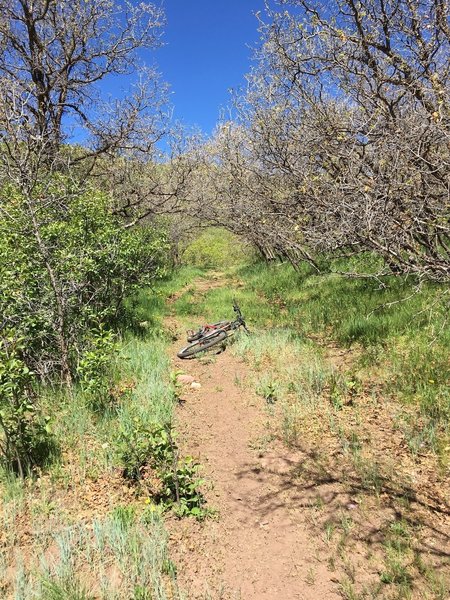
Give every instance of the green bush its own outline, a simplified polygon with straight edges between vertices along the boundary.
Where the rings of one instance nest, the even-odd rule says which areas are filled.
[[[223,269],[237,265],[247,261],[254,257],[254,251],[246,244],[236,236],[230,232],[221,228],[215,228],[206,230],[187,246],[183,254],[182,259],[183,263],[202,268],[209,269]]]
[[[108,400],[108,392],[110,388],[110,381],[109,374],[111,361],[114,355],[118,350],[116,336],[112,331],[105,329],[101,324],[100,327],[90,332],[90,345],[83,353],[78,364],[77,373],[82,389],[94,408],[102,408]]]
[[[38,377],[45,378],[60,373],[66,381],[75,374],[81,356],[92,349],[92,331],[103,324],[114,327],[120,316],[124,298],[143,284],[151,282],[165,273],[166,256],[168,246],[163,232],[149,227],[125,229],[119,219],[111,214],[108,197],[93,189],[82,187],[63,177],[55,177],[36,189],[30,197],[25,197],[12,187],[2,187],[0,191],[0,241],[0,314],[18,331],[25,342],[23,360]]]
[[[203,497],[199,489],[202,482],[198,476],[199,465],[190,457],[180,458],[178,448],[173,438],[173,433],[171,425],[164,425],[148,423],[136,416],[126,427],[122,427],[117,440],[117,451],[126,477],[135,481],[140,481],[147,473],[145,468],[150,468],[159,481],[159,489],[155,499],[166,508],[174,508],[178,516],[191,515],[202,518],[204,512],[202,507],[204,502]]]
[[[39,385],[60,380],[69,385],[77,378],[92,406],[99,408],[104,402],[108,388],[106,377],[115,346],[114,331],[120,322],[125,298],[145,284],[149,284],[166,274],[168,244],[163,230],[149,226],[126,229],[110,209],[110,199],[104,194],[62,175],[52,175],[25,195],[9,184],[0,188],[0,330],[1,424],[0,447],[3,459],[10,465],[12,461],[21,472],[36,462],[45,445],[47,425],[38,411],[34,390]]]
[[[0,441],[0,457],[6,469],[12,469],[24,476],[30,468],[44,463],[51,452],[55,450],[49,426],[49,417],[44,416],[39,409],[36,396],[33,387],[33,375],[20,356],[24,350],[23,341],[10,334],[0,339],[0,426],[3,435]]]

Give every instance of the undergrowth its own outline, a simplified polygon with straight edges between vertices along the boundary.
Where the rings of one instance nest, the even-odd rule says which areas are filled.
[[[33,470],[24,481],[4,468],[0,474],[2,493],[2,530],[7,531],[0,568],[1,592],[19,599],[131,599],[135,600],[177,598],[176,570],[167,555],[162,513],[172,509],[177,516],[203,517],[207,514],[203,502],[198,464],[190,458],[180,455],[173,426],[173,410],[177,400],[176,388],[170,377],[170,361],[166,351],[169,338],[163,327],[162,320],[167,309],[167,298],[202,273],[196,268],[183,268],[151,289],[144,289],[128,300],[121,334],[113,337],[107,332],[99,331],[91,352],[84,355],[80,363],[79,380],[69,393],[55,387],[40,388],[39,392],[46,417],[45,425],[58,451],[52,462]],[[21,551],[24,538],[32,552],[32,558]]]

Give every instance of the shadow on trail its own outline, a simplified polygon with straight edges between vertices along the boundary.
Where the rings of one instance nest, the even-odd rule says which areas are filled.
[[[396,525],[409,532],[416,565],[426,564],[439,573],[450,568],[450,505],[437,494],[419,492],[397,473],[385,475],[380,468],[376,475],[356,472],[340,457],[325,459],[314,451],[297,449],[291,458],[279,454],[262,458],[260,466],[253,464],[235,474],[239,482],[250,481],[258,485],[259,493],[251,498],[241,498],[255,517],[266,520],[279,510],[291,509],[293,516],[309,520],[316,535],[324,536],[327,529],[337,532],[342,536],[345,531],[346,543],[351,542],[361,544],[375,553],[385,551]]]

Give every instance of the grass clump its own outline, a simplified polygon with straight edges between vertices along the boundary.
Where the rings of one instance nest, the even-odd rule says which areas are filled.
[[[380,576],[382,582],[386,584],[397,584],[400,597],[406,597],[412,588],[413,582],[413,574],[411,570],[411,565],[413,561],[412,531],[408,523],[404,520],[400,519],[391,523],[386,534],[385,543],[385,569]]]
[[[56,558],[48,554],[25,576],[22,571],[16,594],[17,600],[90,600],[95,599],[104,600],[141,599],[166,600],[180,597],[176,581],[176,569],[167,554],[167,536],[160,513],[151,505],[139,509],[128,506],[118,506],[102,520],[95,520],[90,527],[82,524],[50,536],[45,548],[58,547],[59,551]]]

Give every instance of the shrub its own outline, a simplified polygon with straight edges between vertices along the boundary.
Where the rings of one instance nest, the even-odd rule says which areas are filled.
[[[16,338],[11,334],[0,340],[0,425],[3,435],[0,444],[1,457],[6,467],[15,470],[23,477],[31,467],[44,463],[54,446],[49,427],[49,418],[42,415],[37,404],[36,398],[33,388],[33,375],[22,359],[23,342],[20,338]]]
[[[187,246],[182,257],[183,263],[202,268],[214,268],[221,269],[234,266],[248,260],[254,256],[254,251],[246,244],[236,236],[229,231],[219,228],[213,228],[204,232]]]
[[[158,480],[157,491],[153,491],[156,500],[166,508],[174,508],[179,516],[190,515],[201,517],[204,513],[202,507],[204,502],[203,497],[199,489],[202,483],[198,476],[199,465],[190,457],[180,458],[178,448],[173,438],[173,434],[171,425],[150,424],[136,416],[132,422],[122,429],[118,436],[117,445],[119,458],[124,468],[124,476],[135,481],[145,482],[146,478],[152,477]]]
[[[83,354],[78,364],[77,373],[82,388],[94,407],[98,407],[104,404],[107,399],[108,391],[110,388],[108,374],[109,366],[113,356],[117,351],[116,337],[112,331],[105,329],[101,324],[99,328],[91,331],[90,341],[90,345]]]
[[[23,361],[40,379],[59,374],[68,382],[76,371],[81,356],[92,349],[92,331],[103,324],[113,328],[120,316],[124,298],[141,285],[150,282],[165,272],[167,243],[163,232],[149,227],[125,229],[119,219],[112,215],[109,208],[109,197],[93,189],[83,187],[61,176],[55,176],[37,189],[27,198],[9,186],[0,187],[0,206],[5,209],[0,212],[0,312],[19,332],[24,341]]]

